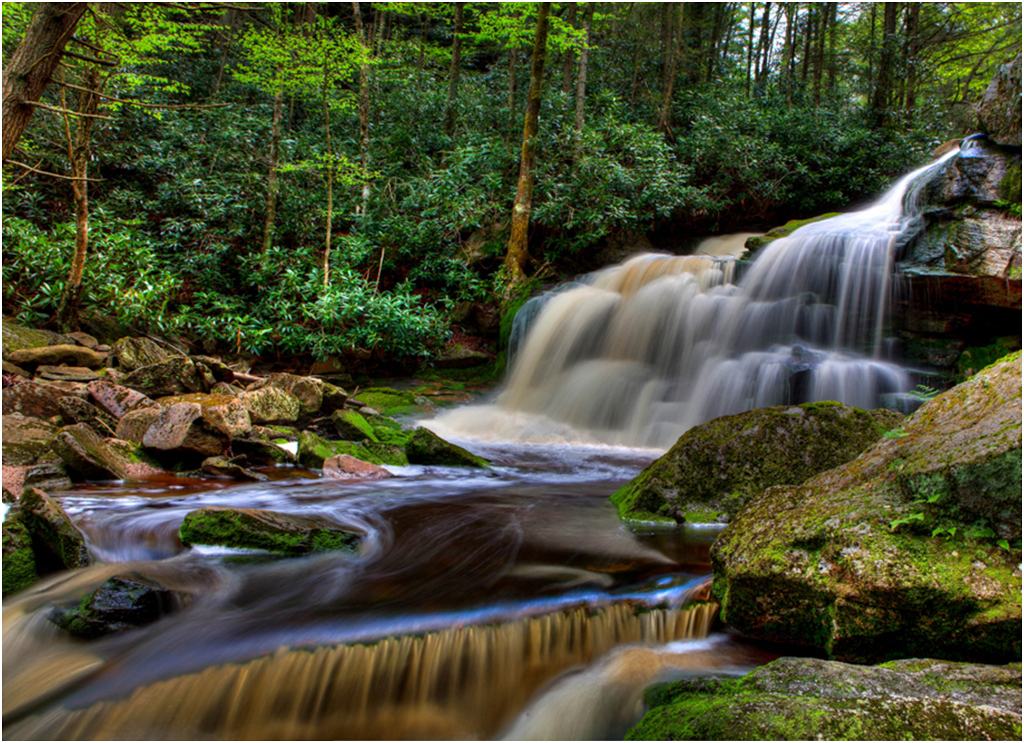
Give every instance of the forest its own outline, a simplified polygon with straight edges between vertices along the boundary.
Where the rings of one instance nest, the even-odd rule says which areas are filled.
[[[186,337],[208,352],[331,357],[388,368],[413,368],[461,338],[484,336],[484,348],[494,350],[497,316],[542,284],[598,268],[602,249],[644,238],[657,249],[683,254],[703,236],[768,227],[864,203],[943,143],[975,131],[975,103],[996,69],[1021,50],[1020,3],[218,3],[4,3],[3,313],[27,324],[65,331],[111,322],[119,329]]]

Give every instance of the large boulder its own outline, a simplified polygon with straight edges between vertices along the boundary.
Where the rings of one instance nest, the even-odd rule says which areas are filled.
[[[722,606],[723,620],[743,633],[767,640],[819,648],[837,659],[864,662],[920,655],[957,660],[1004,662],[1021,658],[1021,360],[1019,352],[924,405],[899,428],[853,461],[797,485],[770,488],[741,510],[712,546],[713,591]]]
[[[301,411],[301,403],[294,395],[282,389],[272,386],[266,386],[261,388],[245,391],[239,397],[249,414],[252,424],[279,423],[293,422],[298,419]]]
[[[117,420],[111,415],[86,400],[70,395],[58,398],[57,402],[61,418],[65,424],[86,423],[100,430],[105,430],[112,433],[117,426]]]
[[[612,496],[622,518],[635,521],[724,522],[734,517],[747,501],[773,485],[792,485],[851,460],[901,422],[902,416],[889,410],[866,411],[836,402],[820,402],[758,409],[716,419],[689,430],[662,456]]]
[[[698,678],[655,687],[646,692],[652,708],[628,734],[626,740],[1018,740],[1021,736],[1021,665],[993,666],[925,660],[901,660],[872,668],[810,658],[784,657],[753,671],[742,679]]]
[[[70,338],[51,331],[29,328],[19,324],[13,319],[4,317],[2,321],[2,352],[5,359],[8,354],[19,350],[58,345],[70,345],[74,342]]]
[[[31,382],[22,382],[2,390],[2,415],[20,414],[29,417],[44,419],[49,419],[62,414],[58,403],[59,399],[72,393],[50,384]]]
[[[99,407],[108,413],[114,418],[119,420],[127,413],[138,408],[155,406],[156,402],[146,395],[133,389],[102,380],[98,380],[87,385],[88,393]]]
[[[181,402],[166,407],[147,429],[143,437],[142,444],[146,449],[156,452],[167,453],[192,459],[203,459],[221,454],[227,447],[229,440],[227,436],[207,423],[203,418],[201,405],[194,402]]]
[[[130,372],[140,368],[157,364],[167,360],[172,354],[152,340],[148,338],[124,337],[115,342],[111,348],[117,359],[119,368],[125,372]]]
[[[185,600],[173,591],[135,572],[128,572],[111,577],[97,589],[83,598],[79,604],[68,607],[55,607],[48,616],[51,621],[74,636],[86,639],[92,639],[145,626],[178,609]]]
[[[337,455],[323,462],[322,470],[324,477],[336,479],[387,479],[393,477],[392,473],[383,467],[360,460],[350,455]]]
[[[130,470],[130,462],[123,454],[112,447],[87,424],[75,424],[62,428],[52,439],[50,447],[63,461],[74,479],[95,480],[122,480],[127,478]]]
[[[201,371],[190,358],[179,356],[174,356],[156,364],[138,368],[129,373],[122,381],[125,386],[154,398],[203,391],[205,386]]]
[[[212,506],[188,513],[179,531],[182,542],[186,546],[196,544],[271,551],[291,555],[297,555],[325,551],[356,551],[361,540],[361,535],[324,519],[256,509]]]
[[[312,469],[322,469],[326,460],[341,455],[349,455],[357,459],[377,465],[390,463],[365,446],[359,443],[346,441],[329,441],[309,431],[304,431],[299,434],[298,439],[297,461],[303,466]]]
[[[252,427],[251,421],[248,411],[242,401],[236,396],[224,393],[192,393],[159,399],[159,405],[168,406],[184,402],[200,404],[202,417],[209,425],[231,438],[236,438],[248,435]]]
[[[320,379],[284,373],[273,373],[264,379],[254,383],[248,387],[248,390],[257,390],[270,387],[278,389],[290,394],[298,400],[300,408],[300,415],[307,416],[316,412],[321,408],[324,394],[324,382]]]
[[[992,140],[1001,145],[1022,147],[1021,127],[1022,63],[1019,52],[1015,59],[999,68],[978,103],[978,114],[982,130],[988,134]]]
[[[55,366],[64,365],[94,369],[103,367],[106,359],[105,355],[81,346],[70,344],[55,345],[15,351],[8,354],[6,360],[26,369],[34,369],[41,365],[50,365]]]
[[[443,439],[428,429],[421,427],[416,429],[405,445],[405,451],[410,464],[471,467],[476,468],[486,468],[490,466],[487,460]]]
[[[33,464],[44,454],[50,451],[49,445],[58,428],[44,420],[26,417],[19,414],[3,415],[2,424],[2,461],[4,466],[20,466]]]

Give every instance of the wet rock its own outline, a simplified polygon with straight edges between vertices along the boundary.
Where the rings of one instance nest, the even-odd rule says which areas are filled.
[[[460,466],[480,468],[486,468],[490,466],[487,460],[477,456],[464,449],[441,438],[428,429],[420,427],[416,429],[406,444],[405,450],[410,464],[449,466]]]
[[[200,364],[200,363],[208,369],[217,383],[229,383],[233,381],[235,377],[235,372],[221,360],[214,357],[199,355],[194,355],[190,357],[195,363]]]
[[[57,492],[71,489],[72,483],[62,460],[58,459],[47,459],[30,466],[26,471],[24,481],[24,488],[37,488],[47,493]]]
[[[66,608],[56,607],[47,617],[55,624],[75,636],[85,639],[92,639],[145,626],[178,609],[183,600],[175,592],[134,572],[128,572],[111,577],[95,591],[85,596],[78,605]]]
[[[202,417],[202,407],[196,402],[183,402],[166,407],[146,431],[142,443],[145,448],[162,452],[173,452],[179,455],[193,455],[205,458],[222,454],[229,442],[228,437],[205,422]]]
[[[33,464],[43,455],[50,452],[50,442],[59,429],[46,421],[36,418],[25,417],[19,414],[3,415],[2,426],[2,463],[8,466],[20,466]]]
[[[153,398],[203,391],[204,387],[202,377],[193,362],[186,357],[175,356],[156,364],[138,368],[126,375],[123,381],[123,385]]]
[[[323,476],[336,479],[358,478],[363,479],[387,479],[393,477],[392,473],[383,467],[360,460],[350,455],[337,455],[324,461],[322,468]]]
[[[686,432],[670,450],[612,496],[622,518],[636,521],[724,522],[734,517],[747,501],[772,485],[797,484],[809,477],[854,459],[888,430],[899,425],[902,415],[889,411],[864,411],[835,401],[758,409],[709,421]]]
[[[724,621],[744,633],[767,640],[815,647],[838,659],[866,662],[921,655],[948,659],[1005,662],[1021,658],[1021,642],[1021,366],[1020,351],[925,404],[888,437],[878,441],[855,460],[807,480],[801,485],[769,488],[741,510],[712,546],[713,592],[722,606]]]
[[[752,259],[755,254],[772,242],[780,238],[788,236],[797,229],[805,225],[838,216],[838,213],[828,213],[816,217],[799,220],[792,220],[781,226],[773,228],[763,235],[758,235],[748,238],[744,246],[746,251],[740,258],[747,260]]]
[[[324,384],[321,380],[314,378],[282,373],[276,373],[270,375],[266,378],[249,386],[249,391],[264,389],[269,387],[278,389],[288,393],[298,400],[300,408],[299,414],[304,416],[313,414],[320,409],[323,402]]]
[[[87,424],[75,424],[62,428],[52,439],[51,448],[63,461],[74,479],[95,480],[123,480],[128,476],[129,464],[119,453],[114,450]]]
[[[112,416],[86,400],[69,395],[58,399],[58,406],[62,420],[67,424],[85,423],[99,430],[105,430],[112,433],[117,426],[117,420]]]
[[[39,366],[44,365],[57,366],[64,365],[94,369],[102,368],[105,361],[105,356],[90,349],[81,346],[66,344],[55,345],[15,351],[8,354],[7,360],[26,369],[34,369]]]
[[[186,516],[179,533],[184,545],[196,544],[271,551],[289,555],[296,555],[325,551],[356,551],[361,540],[361,535],[326,520],[256,509],[217,507],[207,507],[190,513]]]
[[[99,407],[106,411],[116,419],[120,419],[130,411],[143,407],[156,406],[156,402],[142,393],[124,386],[101,380],[88,384],[88,393]]]
[[[386,462],[365,446],[359,443],[344,441],[328,441],[308,431],[302,431],[298,437],[298,446],[297,461],[303,466],[313,469],[322,469],[326,460],[339,455],[349,455],[372,464],[382,464]]]
[[[80,382],[90,382],[100,378],[99,374],[85,367],[63,366],[45,366],[39,366],[36,370],[36,377],[41,379],[53,381]]]
[[[2,596],[7,596],[29,587],[39,579],[30,532],[16,510],[12,509],[2,524]]]
[[[360,408],[369,407],[386,415],[404,415],[412,413],[418,410],[427,410],[430,406],[430,401],[411,392],[402,391],[386,387],[376,387],[359,391],[355,399],[350,401]]]
[[[13,376],[31,380],[32,374],[26,370],[5,360],[2,363],[2,371],[5,376]]]
[[[260,388],[244,391],[239,398],[248,411],[252,424],[280,423],[295,422],[300,414],[301,406],[299,400],[293,395],[282,389],[272,386],[268,386]]]
[[[22,522],[31,536],[37,571],[41,574],[57,570],[83,567],[91,563],[85,537],[61,506],[40,489],[28,488],[23,492],[16,505],[8,515],[8,521],[13,516]]]
[[[158,364],[168,359],[172,354],[149,338],[125,337],[116,341],[112,347],[113,352],[117,359],[119,368],[126,372],[131,372],[137,369]]]
[[[354,410],[336,410],[331,414],[330,418],[340,438],[349,441],[360,441],[367,439],[374,441],[378,440],[373,428],[359,412]]]
[[[203,461],[200,468],[203,473],[211,476],[243,481],[264,481],[268,480],[267,476],[252,471],[242,466],[234,459],[229,460],[224,457],[210,457]]]
[[[646,695],[652,710],[625,736],[629,740],[1015,740],[1021,737],[1021,665],[992,666],[905,659],[872,668],[810,658],[781,658],[738,679],[696,678],[651,688]]]
[[[464,369],[488,365],[493,361],[492,357],[485,353],[469,349],[463,346],[456,346],[446,350],[439,358],[434,361],[434,366],[439,369]]]
[[[2,412],[4,416],[17,413],[25,416],[47,420],[60,415],[58,399],[72,393],[50,384],[31,382],[22,382],[16,385],[2,389]]]
[[[1018,147],[1022,147],[1021,126],[1021,115],[1022,71],[1021,55],[1019,53],[1014,60],[1000,67],[982,96],[978,106],[978,115],[982,130],[988,134],[992,140],[1001,145]]]
[[[345,408],[347,402],[349,398],[348,393],[342,388],[328,382],[324,382],[321,406],[321,410],[327,413]]]

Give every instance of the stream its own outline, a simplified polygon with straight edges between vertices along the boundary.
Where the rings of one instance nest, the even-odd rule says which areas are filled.
[[[657,680],[710,672],[740,674],[774,657],[715,627],[713,606],[689,603],[707,593],[709,548],[720,527],[707,526],[638,534],[623,526],[607,497],[658,455],[657,451],[602,446],[509,444],[456,439],[496,465],[485,471],[437,467],[389,468],[400,477],[383,481],[334,481],[300,468],[269,469],[270,482],[248,484],[168,477],[127,484],[95,484],[64,493],[60,500],[86,534],[99,565],[46,580],[4,607],[4,734],[5,738],[281,739],[620,738],[643,714],[642,688]],[[282,559],[230,550],[181,547],[176,531],[187,512],[212,504],[324,515],[365,535],[360,552]],[[115,573],[135,572],[192,597],[187,607],[146,627],[90,641],[71,640],[46,617],[53,605],[71,605]]]

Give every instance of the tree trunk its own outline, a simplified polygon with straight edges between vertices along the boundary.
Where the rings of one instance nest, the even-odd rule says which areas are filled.
[[[279,146],[283,108],[283,87],[279,82],[277,91],[275,94],[273,112],[267,187],[266,212],[261,254],[266,255],[272,246],[276,215],[279,184],[278,183]]]
[[[828,73],[826,89],[830,95],[835,95],[836,89],[837,63],[836,40],[837,32],[837,20],[838,2],[829,2],[828,7],[828,54],[827,73]]]
[[[511,233],[504,265],[507,276],[507,293],[525,279],[525,266],[528,259],[528,228],[535,174],[536,143],[539,127],[539,117],[547,42],[550,3],[539,4],[536,26],[531,72],[530,87],[524,124],[522,151],[518,184],[511,221]]]
[[[816,48],[814,53],[813,74],[813,98],[815,106],[820,104],[821,85],[823,73],[825,45],[827,21],[827,8],[819,4],[815,6],[815,11],[817,15],[817,21]]]
[[[912,112],[916,105],[917,71],[917,56],[920,50],[919,22],[921,2],[909,3],[907,7],[906,26],[905,59],[906,66],[904,108],[908,112]]]
[[[746,75],[746,91],[748,98],[751,92],[752,70],[754,47],[755,3],[751,1],[749,10],[748,37],[747,52]]]
[[[322,265],[323,273],[323,286],[326,291],[329,285],[329,272],[333,225],[333,185],[335,169],[334,156],[331,138],[331,126],[329,104],[329,61],[325,52],[322,94],[322,103],[325,126],[325,143],[328,159],[326,205],[325,246]]]
[[[564,99],[568,101],[570,95],[572,84],[572,71],[574,58],[572,46],[569,46],[564,53],[563,59],[562,82],[562,91]],[[575,27],[577,12],[577,3],[572,2],[568,10],[566,19],[569,26]]]
[[[359,215],[366,216],[370,194],[369,165],[369,121],[370,117],[368,52],[359,2],[352,2],[357,35],[360,43],[360,52],[361,56],[359,69],[360,89],[359,114],[360,130],[360,159],[363,181],[361,205],[359,209]]]
[[[584,115],[587,77],[591,31],[595,3],[589,3],[585,12],[583,23],[584,36],[583,45],[580,52],[575,103],[574,136],[574,158],[578,159],[581,147],[581,137],[584,121]]]
[[[887,2],[884,6],[884,35],[877,73],[877,80],[871,106],[876,125],[883,125],[888,117],[887,109],[890,105],[896,42],[896,25],[899,3]]]
[[[780,74],[788,105],[792,105],[793,81],[793,66],[795,31],[795,15],[796,3],[788,2],[784,5],[786,21],[786,28],[783,55],[783,61]]]
[[[455,20],[449,79],[448,95],[447,99],[445,121],[445,134],[450,137],[454,133],[455,125],[455,103],[457,99],[461,58],[462,35],[464,20],[464,3],[455,3]]]
[[[91,156],[91,130],[94,119],[89,115],[97,113],[102,83],[97,67],[92,67],[86,76],[84,87],[89,90],[78,93],[77,111],[85,116],[78,117],[75,134],[72,138],[68,114],[64,116],[72,179],[71,183],[75,212],[75,246],[68,277],[62,295],[56,318],[60,332],[71,332],[79,330],[79,310],[83,291],[82,280],[89,243],[88,167]]]
[[[766,2],[762,18],[760,35],[757,50],[757,62],[755,78],[755,82],[758,87],[764,82],[767,74],[767,61],[770,54],[769,43],[769,39],[771,27],[771,2]]]
[[[680,48],[684,19],[684,10],[680,7],[677,11],[677,26],[673,48],[669,56],[669,72],[665,80],[662,104],[659,114],[659,120],[657,126],[657,131],[664,133],[670,141],[674,139],[671,125],[674,88],[678,61],[680,54]]]
[[[34,111],[31,102],[39,101],[60,61],[66,44],[70,40],[79,21],[88,7],[88,3],[58,2],[47,2],[38,4],[24,36],[3,71],[2,126],[2,158],[5,163],[16,147]]]

